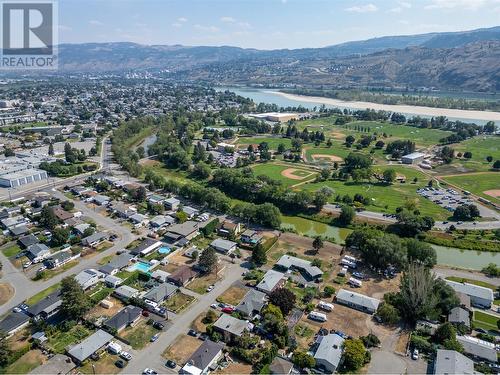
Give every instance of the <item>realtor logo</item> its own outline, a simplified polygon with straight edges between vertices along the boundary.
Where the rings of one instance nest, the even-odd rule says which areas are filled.
[[[56,3],[48,0],[44,1],[6,1],[1,3],[1,31],[2,35],[0,39],[2,44],[1,49],[2,54],[1,59],[1,68],[8,69],[54,69],[56,61]]]

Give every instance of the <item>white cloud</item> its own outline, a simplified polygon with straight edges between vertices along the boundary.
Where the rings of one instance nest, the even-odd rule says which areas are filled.
[[[90,20],[89,23],[90,25],[97,26],[101,26],[105,25],[100,21],[96,20]]]
[[[58,24],[58,29],[61,31],[70,31],[74,30],[70,27],[65,25],[60,24],[59,26]]]
[[[429,4],[424,7],[426,9],[457,9],[455,8],[470,10],[476,10],[487,6],[491,6],[496,4],[500,4],[500,0],[431,0]]]
[[[233,17],[225,16],[223,17],[221,17],[220,20],[225,23],[235,23],[236,21]]]
[[[247,22],[238,22],[238,26],[241,28],[245,29],[249,29],[251,28],[251,24]]]
[[[184,23],[188,21],[188,19],[184,17],[179,17],[177,20],[177,22],[182,23]]]
[[[399,1],[398,6],[395,7],[390,9],[389,12],[396,13],[400,13],[404,10],[406,9],[410,9],[412,6],[412,4],[408,2],[400,2]]]
[[[182,24],[178,22],[174,22],[176,23],[172,23],[172,27],[178,28],[182,27]]]
[[[207,32],[212,32],[212,33],[220,31],[221,30],[217,27],[212,25],[210,26],[206,26],[198,24],[197,24],[193,26],[195,27],[194,28],[200,31]]]
[[[371,3],[363,5],[355,6],[354,6],[344,9],[349,12],[363,13],[372,12],[376,12],[378,9],[379,8],[375,5]]]

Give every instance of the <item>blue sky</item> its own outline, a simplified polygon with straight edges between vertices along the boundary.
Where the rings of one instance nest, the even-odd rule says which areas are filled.
[[[59,0],[59,43],[127,41],[145,44],[226,45],[263,49],[319,47],[355,40],[387,35],[413,34],[440,31],[458,31],[500,25],[500,0],[257,0]]]

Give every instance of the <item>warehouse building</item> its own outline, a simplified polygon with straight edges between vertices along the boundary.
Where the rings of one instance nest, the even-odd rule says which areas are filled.
[[[415,153],[408,154],[403,156],[402,159],[401,158],[403,164],[417,164],[423,160],[425,156],[425,154],[418,152],[413,152]]]
[[[10,187],[15,188],[24,185],[44,180],[48,178],[46,171],[33,168],[5,174],[0,176],[0,186],[5,187]]]

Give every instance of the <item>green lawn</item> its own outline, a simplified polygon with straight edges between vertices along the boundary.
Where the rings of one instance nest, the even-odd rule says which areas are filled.
[[[492,173],[471,174],[467,174],[459,176],[444,177],[444,181],[453,184],[484,198],[485,198],[493,202],[500,203],[500,198],[495,198],[483,192],[486,191],[496,189],[500,189],[500,172],[490,172]]]
[[[472,157],[469,162],[477,163],[481,165],[482,169],[487,170],[493,165],[485,160],[487,156],[492,156],[494,161],[500,159],[500,136],[477,136],[451,146],[457,151],[462,152],[468,151],[472,153]]]
[[[262,164],[257,164],[252,168],[256,176],[263,175],[270,177],[274,179],[283,183],[284,185],[291,186],[307,180],[313,179],[317,173],[311,170],[305,168],[298,165],[291,164],[288,166],[271,163],[264,163]],[[292,174],[297,175],[298,179],[293,179],[283,176],[282,172],[288,169],[295,169],[297,170]]]
[[[195,299],[195,298],[189,295],[184,294],[184,293],[179,292],[172,296],[170,297],[165,304],[167,308],[171,311],[175,313],[178,313],[182,311],[192,303]]]
[[[488,331],[490,330],[494,331],[498,331],[497,321],[498,323],[499,318],[496,317],[496,316],[479,311],[474,311],[473,316],[473,326],[476,327],[482,328]]]
[[[82,341],[92,333],[85,327],[81,325],[76,325],[68,331],[59,331],[54,334],[48,338],[48,345],[51,349],[57,353],[64,353],[67,347],[75,344]]]
[[[447,280],[463,283],[467,283],[480,286],[491,289],[495,292],[496,291],[496,287],[492,284],[483,281],[479,281],[470,279],[453,276],[446,277]]]
[[[13,244],[10,246],[6,247],[2,249],[2,253],[7,257],[9,258],[13,257],[18,254],[21,250],[20,246],[17,244]]]
[[[6,368],[2,373],[11,374],[27,374],[37,367],[43,363],[46,359],[45,355],[43,355],[41,351],[37,349],[32,349],[26,353],[13,363]]]
[[[29,298],[26,302],[29,305],[35,304],[55,291],[60,288],[61,284],[60,282],[59,282],[36,294]]]
[[[151,338],[154,334],[158,332],[152,325],[148,325],[145,320],[141,320],[137,325],[133,327],[129,327],[120,332],[120,336],[126,339],[130,344],[132,348],[138,350],[142,349],[149,343]]]
[[[271,150],[275,150],[278,148],[279,144],[283,144],[287,149],[291,148],[291,139],[287,138],[275,137],[268,136],[266,137],[240,137],[237,142],[238,145],[242,145],[259,144],[263,142],[266,142]]]

